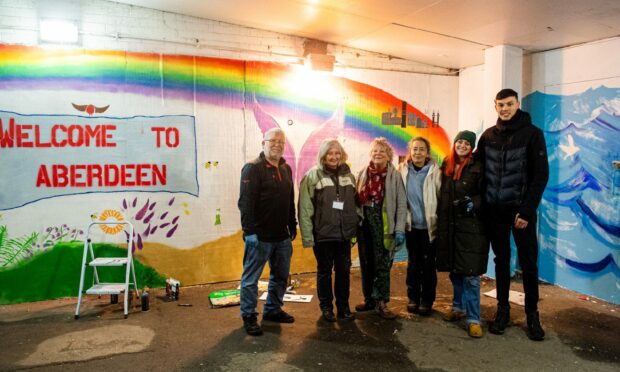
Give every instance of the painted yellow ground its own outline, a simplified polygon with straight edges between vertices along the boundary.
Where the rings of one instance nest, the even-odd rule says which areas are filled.
[[[184,286],[190,285],[239,280],[242,272],[243,248],[242,231],[232,235],[215,240],[190,249],[177,249],[166,245],[155,243],[145,243],[143,249],[135,252],[135,257],[142,262],[152,267],[166,277],[172,277],[180,281]],[[293,243],[293,253],[291,267],[291,273],[316,272],[316,261],[312,249],[304,249],[301,244],[301,238],[298,237]],[[262,276],[268,278],[268,264]],[[358,251],[354,249],[352,253],[355,259]]]

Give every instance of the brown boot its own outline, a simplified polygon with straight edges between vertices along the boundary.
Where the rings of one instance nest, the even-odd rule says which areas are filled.
[[[397,315],[390,311],[384,301],[377,301],[375,308],[376,313],[382,318],[387,320],[391,320],[396,319]]]

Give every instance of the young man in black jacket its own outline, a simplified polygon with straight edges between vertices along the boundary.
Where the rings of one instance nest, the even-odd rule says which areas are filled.
[[[528,333],[530,339],[538,341],[543,340],[545,333],[540,323],[537,305],[539,297],[538,282],[538,245],[536,231],[537,216],[536,211],[547,183],[549,174],[547,152],[543,132],[532,124],[530,116],[527,112],[521,111],[517,92],[511,89],[504,89],[496,94],[495,107],[498,114],[496,125],[486,130],[479,141],[477,157],[484,162],[485,168],[484,200],[486,212],[487,230],[495,256],[495,266],[498,306],[495,319],[489,330],[493,334],[503,334],[510,321],[509,289],[510,285],[510,233],[512,232],[517,248],[519,263],[522,270]]]
[[[266,132],[262,142],[263,150],[258,158],[244,165],[241,173],[240,194],[238,204],[241,214],[241,221],[245,243],[240,294],[240,310],[246,332],[250,335],[257,336],[262,334],[262,329],[258,324],[256,311],[258,290],[257,284],[266,263],[270,263],[270,275],[268,287],[268,294],[263,311],[263,320],[284,323],[293,323],[295,318],[282,310],[283,300],[286,289],[292,253],[292,242],[296,235],[296,226],[293,181],[291,168],[282,157],[286,143],[284,132],[277,127]]]

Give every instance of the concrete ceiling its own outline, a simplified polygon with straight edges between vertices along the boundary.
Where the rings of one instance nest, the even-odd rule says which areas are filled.
[[[484,49],[494,46],[505,44],[523,48],[527,52],[543,51],[588,42],[620,35],[620,0],[382,0],[115,0],[118,2],[245,26],[318,40],[379,53],[436,66],[458,69],[484,63]]]

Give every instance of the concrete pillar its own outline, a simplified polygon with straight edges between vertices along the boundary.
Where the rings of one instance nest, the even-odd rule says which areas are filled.
[[[506,88],[511,88],[519,93],[519,98],[521,101],[522,89],[523,65],[523,52],[521,48],[507,45],[500,45],[485,50],[484,79],[483,97],[484,107],[484,127],[485,129],[495,125],[497,117],[493,102],[496,94],[499,90]]]
[[[484,129],[494,126],[497,119],[497,114],[494,108],[494,99],[498,91],[505,88],[510,88],[516,91],[519,95],[519,101],[522,97],[523,55],[522,49],[513,46],[503,45],[485,49],[484,82],[484,91],[483,95],[484,107]],[[511,276],[514,275],[517,261],[516,246],[511,238]],[[488,276],[495,278],[494,254],[491,250],[489,257],[487,272]]]

